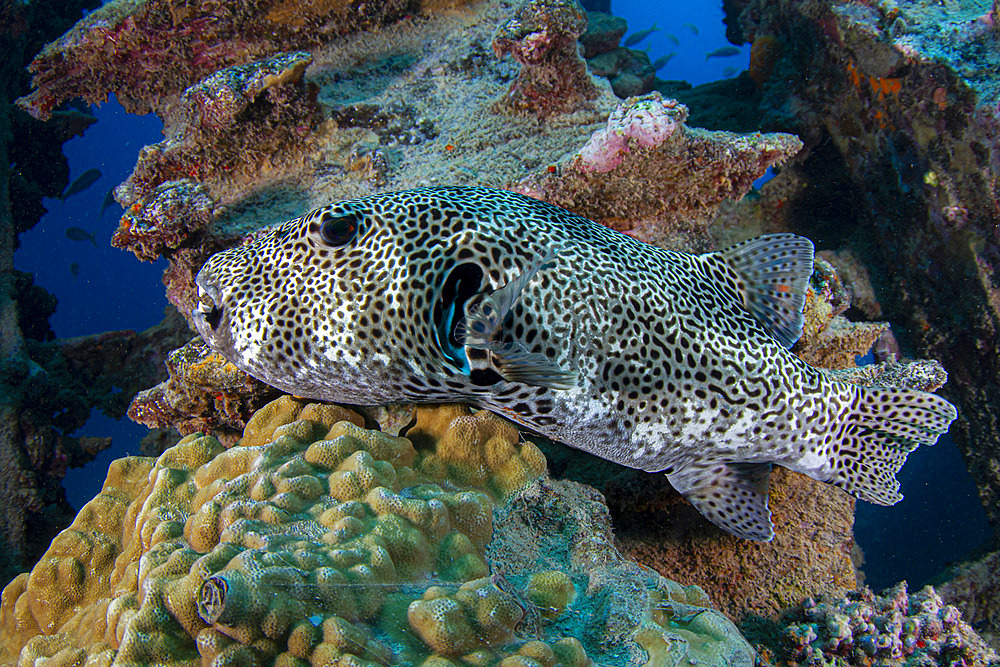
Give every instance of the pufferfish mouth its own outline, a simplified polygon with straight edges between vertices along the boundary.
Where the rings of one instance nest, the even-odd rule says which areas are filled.
[[[222,306],[223,296],[218,286],[212,281],[207,273],[203,270],[196,276],[196,284],[198,288],[198,301],[191,315],[197,320],[203,320],[214,332],[218,327],[224,311]]]

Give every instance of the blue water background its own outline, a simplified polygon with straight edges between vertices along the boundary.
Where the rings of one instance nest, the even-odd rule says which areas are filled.
[[[141,330],[159,322],[167,305],[160,277],[166,263],[141,263],[130,253],[113,248],[109,242],[122,209],[115,204],[100,216],[100,207],[108,188],[123,182],[134,166],[140,146],[160,141],[162,124],[154,117],[130,117],[113,101],[93,110],[99,121],[82,136],[63,145],[71,167],[71,181],[89,168],[100,168],[103,176],[87,190],[64,201],[45,200],[49,212],[37,226],[21,236],[21,249],[14,255],[17,269],[34,272],[37,282],[59,298],[59,306],[51,321],[57,337],[69,337],[120,329]],[[988,536],[983,512],[957,449],[949,438],[944,438],[936,447],[917,450],[899,476],[907,499],[889,509],[858,502],[856,536],[868,559],[864,568],[872,587],[882,588],[904,578],[917,585],[941,570],[948,563],[960,559]],[[661,79],[686,80],[695,85],[723,78],[725,68],[746,69],[750,47],[743,45],[739,56],[705,60],[705,53],[730,44],[725,40],[720,3],[614,1],[612,12],[629,20],[629,33],[657,24],[660,29],[636,47],[649,50],[651,60],[673,51],[678,54],[658,73]],[[126,420],[116,422],[96,413],[78,435],[113,436],[113,445],[85,468],[70,470],[65,480],[69,502],[78,509],[101,489],[109,461],[127,454],[138,454],[139,441],[147,430]],[[69,241],[64,232],[73,225],[96,233],[97,244]],[[70,275],[71,262],[80,264],[79,277]],[[683,26],[686,22],[698,26],[698,36]],[[672,45],[666,34],[677,36],[680,46]]]
[[[19,237],[21,247],[14,253],[15,269],[34,273],[36,283],[57,297],[59,305],[49,322],[58,338],[69,338],[107,331],[130,329],[141,331],[161,321],[167,304],[161,277],[167,261],[139,262],[132,254],[109,245],[123,209],[115,202],[101,214],[101,207],[108,189],[122,183],[132,171],[141,147],[162,140],[162,123],[156,116],[130,116],[115,100],[90,110],[99,120],[90,126],[82,137],[74,137],[62,146],[70,167],[70,184],[87,169],[98,168],[102,176],[87,189],[62,201],[53,198],[42,201],[48,211],[37,225]],[[139,440],[149,431],[127,419],[115,421],[94,410],[88,423],[76,435],[112,436],[112,445],[85,467],[68,470],[64,482],[69,503],[78,509],[100,491],[110,461],[128,454],[139,454]],[[79,227],[95,235],[96,243],[69,240],[65,231],[71,227]],[[79,264],[79,274],[72,276],[70,264]]]

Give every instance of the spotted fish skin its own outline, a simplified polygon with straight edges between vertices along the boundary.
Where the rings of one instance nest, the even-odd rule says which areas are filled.
[[[252,376],[294,395],[345,403],[471,402],[551,438],[626,466],[666,474],[673,485],[712,522],[741,537],[767,541],[774,535],[766,502],[770,464],[781,464],[876,503],[891,504],[901,499],[895,475],[913,448],[934,442],[956,416],[952,405],[933,394],[911,390],[861,388],[838,381],[798,359],[787,349],[801,333],[804,289],[812,268],[812,244],[794,235],[772,235],[702,256],[649,246],[555,206],[514,193],[483,188],[443,187],[382,194],[333,204],[255,234],[247,243],[212,256],[196,277],[203,300],[191,315],[206,342]],[[495,303],[509,310],[499,323],[489,307]]]

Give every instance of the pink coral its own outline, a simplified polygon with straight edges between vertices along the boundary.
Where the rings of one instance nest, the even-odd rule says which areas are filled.
[[[649,148],[662,144],[682,125],[687,115],[687,108],[671,99],[665,100],[658,96],[652,96],[635,101],[630,99],[619,104],[609,117],[606,127],[594,133],[589,141],[578,153],[582,171],[605,173],[620,165],[626,153],[635,148]]]

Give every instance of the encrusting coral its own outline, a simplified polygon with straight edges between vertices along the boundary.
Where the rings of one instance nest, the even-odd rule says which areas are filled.
[[[793,664],[826,665],[857,664],[875,664],[887,667],[907,665],[1000,665],[1000,657],[962,619],[962,614],[953,606],[944,604],[934,588],[929,586],[916,593],[909,594],[904,582],[878,595],[866,588],[843,597],[830,596],[818,601],[808,599],[792,615],[792,622],[784,630],[785,649]]]
[[[208,348],[200,338],[196,338],[170,353],[165,361],[169,378],[151,388],[139,391],[133,398],[126,412],[130,419],[149,428],[174,428],[184,435],[199,431],[212,432],[225,444],[230,444],[239,438],[240,433],[257,406],[274,397],[278,392],[241,371],[221,355]]]
[[[795,136],[781,133],[743,135],[688,127],[685,123],[688,113],[687,107],[656,92],[620,102],[611,113],[605,126],[594,132],[588,142],[559,167],[521,179],[511,189],[550,202],[661,247],[701,252],[714,248],[707,231],[708,222],[725,200],[742,198],[766,169],[795,155],[803,145]]]
[[[37,90],[19,102],[31,114],[44,120],[63,100],[80,97],[91,103],[102,103],[110,92],[132,113],[148,113],[163,101],[175,99],[184,89],[213,72],[232,65],[243,65],[282,51],[294,50],[398,20],[421,7],[419,3],[391,0],[361,5],[338,1],[286,0],[264,2],[190,3],[181,5],[165,0],[120,0],[103,4],[80,21],[60,39],[45,47],[30,66]],[[428,0],[423,8],[432,11],[447,3]]]
[[[822,368],[839,369],[856,367],[856,358],[867,354],[882,334],[889,330],[888,322],[851,322],[841,315],[851,306],[851,296],[843,285],[834,267],[824,259],[817,257],[814,262],[814,271],[807,290],[803,334],[792,350],[801,358],[811,365]]]
[[[515,665],[585,665],[610,648],[602,642],[683,657],[682,635],[696,636],[690,655],[711,656],[706,665],[752,664],[753,651],[726,618],[708,609],[704,593],[672,584],[614,556],[608,523],[582,534],[539,532],[532,540],[564,540],[562,551],[591,554],[586,560],[566,560],[562,568],[529,568],[507,578],[498,572],[509,564],[497,561],[494,510],[515,503],[540,516],[570,498],[565,491],[545,495],[545,510],[524,492],[545,477],[545,458],[499,416],[458,406],[420,407],[406,438],[363,428],[363,417],[345,408],[282,396],[253,414],[238,445],[226,450],[214,437],[191,433],[156,459],[132,457],[113,462],[102,492],[82,509],[71,527],[61,533],[32,572],[20,575],[5,589],[0,604],[0,661],[54,659],[57,664],[248,664],[267,660],[279,665],[388,663],[392,658],[428,665],[464,663]],[[638,613],[621,617],[642,631],[630,645],[631,630],[606,620],[621,612],[600,602],[609,594],[632,597]],[[594,619],[624,632],[578,640],[566,631]],[[526,615],[541,619],[528,638],[520,625]],[[570,506],[563,506],[550,520],[571,521]]]

